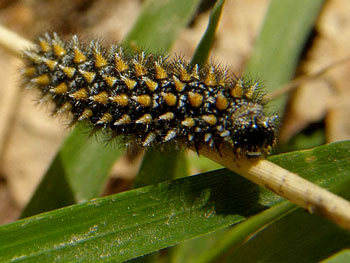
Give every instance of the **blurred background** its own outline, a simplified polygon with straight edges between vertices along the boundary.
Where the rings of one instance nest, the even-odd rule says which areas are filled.
[[[304,49],[295,77],[309,76],[335,63],[327,72],[308,81],[303,81],[290,95],[280,132],[280,152],[302,149],[340,140],[350,139],[350,48],[350,6],[347,0],[331,0],[326,2]],[[0,77],[1,81],[0,92],[0,224],[11,222],[19,216],[21,210],[27,203],[58,150],[61,143],[70,130],[65,127],[66,121],[61,118],[52,118],[44,106],[38,107],[35,102],[35,95],[21,90],[18,70],[22,64],[18,59],[0,48]],[[108,43],[121,41],[132,26],[138,15],[142,4],[141,0],[50,0],[0,0],[0,24],[30,40],[47,31],[54,31],[64,36],[78,34],[87,39],[98,38]],[[212,60],[223,64],[238,75],[242,74],[247,60],[253,48],[269,4],[269,0],[228,0],[225,4],[211,55]],[[171,54],[181,54],[189,61],[207,25],[209,10],[214,1],[203,1],[192,21],[180,35],[172,49]],[[140,155],[122,157],[114,166],[110,174],[110,178],[105,190],[106,194],[127,190],[131,185],[140,163]],[[194,155],[191,167],[191,173],[201,172],[207,169],[212,169],[215,165],[204,163]],[[262,81],[264,76],[258,76]]]

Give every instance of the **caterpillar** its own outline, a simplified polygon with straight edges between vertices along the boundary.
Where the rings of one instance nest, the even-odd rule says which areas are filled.
[[[179,146],[199,148],[205,145],[218,149],[224,144],[229,144],[237,155],[258,156],[268,154],[276,143],[278,115],[267,116],[264,112],[264,106],[258,82],[249,82],[228,73],[223,67],[212,64],[201,67],[189,63],[180,58],[170,59],[165,55],[160,54],[156,55],[140,50],[125,49],[120,44],[105,48],[97,39],[85,44],[75,35],[68,41],[63,41],[56,33],[44,35],[38,38],[35,47],[23,52],[24,65],[22,72],[23,86],[40,90],[41,101],[52,101],[55,106],[54,114],[69,113],[73,124],[82,121],[87,122],[96,129],[105,129],[111,138],[122,137],[142,147],[149,147],[174,143]]]

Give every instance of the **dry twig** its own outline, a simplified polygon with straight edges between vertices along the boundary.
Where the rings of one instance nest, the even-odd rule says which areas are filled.
[[[346,229],[350,229],[350,202],[316,185],[285,169],[265,159],[257,158],[253,159],[241,158],[238,159],[228,147],[220,150],[220,154],[212,149],[203,147],[199,153],[216,162],[237,173],[258,185],[262,186],[289,200],[308,211],[322,216]]]
[[[299,77],[287,83],[280,88],[264,96],[264,100],[267,102],[275,99],[282,95],[291,91],[298,87],[300,85],[308,81],[314,80],[315,79],[321,76],[332,69],[345,63],[350,61],[350,56],[349,56],[336,61],[335,61],[315,72],[314,73]]]

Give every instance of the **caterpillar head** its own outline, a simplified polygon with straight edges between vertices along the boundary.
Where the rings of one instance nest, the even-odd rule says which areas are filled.
[[[277,125],[278,115],[274,115],[269,117],[264,114],[262,105],[250,102],[245,105],[241,105],[239,109],[234,112],[231,117],[232,123],[231,137],[233,146],[249,157],[257,157],[263,155],[265,155],[271,151],[276,142]]]

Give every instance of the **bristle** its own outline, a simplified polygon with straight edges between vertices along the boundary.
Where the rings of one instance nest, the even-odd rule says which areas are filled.
[[[57,34],[54,33],[54,38],[52,40],[52,45],[54,53],[57,57],[61,57],[67,54],[67,50],[65,48],[65,43],[59,38]]]
[[[151,97],[148,95],[140,95],[138,96],[134,96],[133,99],[137,102],[144,107],[149,107],[151,104]]]
[[[76,64],[80,64],[86,61],[87,59],[84,53],[80,48],[80,46],[78,38],[75,34],[72,38],[73,48],[73,54],[74,52],[73,58],[73,62]]]
[[[157,61],[156,61],[154,65],[155,69],[155,77],[157,80],[161,80],[169,78],[168,77],[168,73],[167,73],[165,68]]]
[[[44,58],[43,61],[51,71],[53,71],[57,65],[58,64],[57,61],[56,61],[49,59]]]
[[[121,77],[121,78],[129,90],[135,89],[133,88],[136,87],[137,83],[137,81],[136,81],[124,76]]]
[[[100,42],[93,41],[90,46],[91,46],[95,62],[94,64],[97,69],[102,68],[108,65],[108,62],[104,56],[103,53],[102,49],[99,43]]]
[[[96,72],[92,72],[81,70],[79,70],[80,74],[84,77],[87,82],[87,83],[92,84],[90,83],[94,82],[96,76]]]
[[[155,81],[150,80],[152,79],[147,78],[143,78],[143,80],[148,88],[149,88],[150,91],[153,92],[158,88],[158,83]]]
[[[59,66],[60,68],[65,74],[68,78],[72,78],[74,75],[76,71],[77,70],[73,67],[68,67],[60,65]]]
[[[193,92],[189,92],[188,94],[189,102],[191,106],[196,108],[200,107],[201,103],[202,105],[203,99],[203,95],[199,93]]]
[[[121,50],[120,48],[119,53],[115,53],[114,57],[115,59],[115,66],[116,70],[120,73],[122,73],[129,69],[129,67],[127,63],[123,60],[122,56],[123,52],[122,54],[122,48]]]
[[[89,97],[93,102],[103,104],[107,104],[108,102],[109,97],[107,92],[105,91],[103,91],[95,95]]]
[[[204,121],[210,125],[215,125],[217,123],[217,119],[215,115],[211,114],[209,115],[203,115],[202,118]]]
[[[57,86],[53,88],[50,89],[50,92],[57,94],[65,94],[68,90],[68,89],[67,85],[63,82],[61,83]]]
[[[112,121],[113,117],[111,113],[106,113],[95,123],[98,124],[106,124]]]
[[[169,130],[163,140],[165,142],[170,141],[176,137],[177,135],[177,133],[175,129],[171,130]]]
[[[216,100],[215,105],[217,109],[222,110],[226,110],[229,105],[228,99],[222,94],[224,93],[219,93],[216,98]]]
[[[156,138],[156,134],[154,132],[150,132],[146,137],[142,144],[145,147],[150,146],[152,142],[154,142]]]
[[[75,99],[78,100],[86,100],[88,97],[88,91],[84,88],[82,88],[78,90],[69,95],[70,97]]]
[[[191,77],[196,80],[200,80],[199,69],[199,68],[198,64],[194,64],[196,65],[194,66],[192,72]]]
[[[256,81],[254,84],[249,87],[248,88],[245,93],[246,94],[244,94],[246,98],[252,99],[258,87],[258,83]]]
[[[180,81],[185,82],[187,82],[191,80],[191,73],[190,75],[185,66],[186,65],[181,64],[179,66],[179,77]]]
[[[212,66],[210,66],[204,81],[204,84],[208,86],[213,86],[217,85],[215,70],[216,69]]]
[[[127,95],[125,94],[120,94],[118,95],[117,95],[109,97],[109,99],[113,102],[117,103],[118,106],[124,107],[128,105],[129,101],[129,99]]]
[[[50,82],[50,76],[47,74],[43,74],[41,75],[40,75],[31,79],[31,82],[35,84],[37,84],[41,86],[47,86]]]
[[[148,73],[147,68],[143,64],[145,56],[144,52],[140,52],[142,53],[137,57],[138,58],[133,60],[134,68],[134,73],[136,77],[140,78]]]
[[[230,93],[232,97],[237,98],[242,98],[243,94],[244,86],[243,80],[239,79],[235,84],[233,88],[232,88]]]
[[[146,124],[151,122],[152,121],[152,117],[151,114],[147,114],[149,113],[145,114],[140,118],[135,121],[136,124]]]
[[[88,119],[93,116],[93,113],[91,109],[87,108],[86,108],[80,116],[78,120],[81,121],[87,119]]]
[[[177,102],[177,98],[175,94],[171,93],[163,93],[161,94],[164,99],[164,100],[166,104],[166,105],[171,106],[175,106]]]
[[[114,125],[118,125],[129,124],[131,122],[131,118],[128,114],[124,114],[121,118],[114,123]]]
[[[176,76],[173,76],[174,85],[177,92],[181,92],[183,91],[185,87],[185,83],[181,82]]]
[[[43,38],[39,38],[38,40],[41,50],[46,53],[50,51],[51,51],[51,46],[48,41]]]
[[[103,78],[106,82],[108,86],[112,88],[116,84],[118,79],[117,78],[113,76],[103,75]]]
[[[159,116],[159,120],[171,120],[175,117],[174,113],[170,112],[168,112],[164,114]]]

